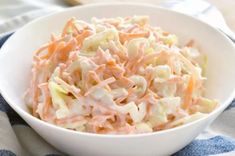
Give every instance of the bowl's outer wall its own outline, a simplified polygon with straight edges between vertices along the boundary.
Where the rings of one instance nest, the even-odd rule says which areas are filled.
[[[163,156],[170,155],[181,149],[189,143],[209,124],[218,116],[220,111],[209,118],[200,122],[197,124],[193,124],[187,127],[164,133],[149,135],[142,137],[127,138],[129,137],[122,138],[114,137],[116,138],[108,137],[110,138],[94,137],[90,137],[78,134],[72,134],[67,131],[57,131],[56,128],[53,132],[53,128],[43,127],[32,120],[32,121],[26,119],[29,124],[47,141],[58,149],[68,154],[75,156]],[[50,129],[50,132],[47,130]]]
[[[189,17],[163,9],[142,4],[128,5],[93,5],[75,8],[37,20],[24,27],[13,35],[6,43],[1,50],[0,59],[0,89],[2,94],[11,106],[14,109],[46,140],[62,151],[72,155],[96,155],[109,156],[116,155],[120,156],[131,155],[167,155],[175,152],[186,145],[206,127],[229,103],[233,99],[235,84],[233,81],[235,78],[235,70],[233,70],[235,63],[234,59],[235,57],[234,48],[229,40],[220,33],[207,25]],[[208,56],[207,80],[207,96],[211,98],[216,98],[221,102],[221,106],[213,113],[206,118],[178,128],[163,132],[146,135],[119,137],[92,135],[65,130],[38,120],[34,118],[26,112],[27,108],[22,98],[22,95],[28,86],[30,80],[29,78],[33,52],[41,45],[49,39],[51,32],[60,32],[67,19],[74,16],[81,20],[89,21],[90,17],[106,17],[129,16],[135,15],[146,15],[150,16],[151,24],[160,26],[167,31],[172,32],[178,35],[181,43],[186,43],[189,39],[194,39],[198,48]]]

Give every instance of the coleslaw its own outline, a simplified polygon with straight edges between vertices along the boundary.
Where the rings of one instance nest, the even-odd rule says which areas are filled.
[[[167,129],[191,122],[205,116],[217,107],[217,101],[204,97],[205,86],[204,85],[206,79],[203,75],[206,64],[206,57],[193,47],[193,40],[184,46],[179,46],[177,36],[165,31],[158,27],[150,26],[148,16],[132,16],[134,17],[101,18],[103,19],[92,18],[90,23],[72,18],[68,20],[62,32],[58,37],[52,33],[50,41],[36,51],[33,60],[31,79],[30,86],[26,92],[25,97],[25,101],[32,112],[32,115],[42,120],[58,126],[77,131],[104,134],[122,134],[145,133]]]

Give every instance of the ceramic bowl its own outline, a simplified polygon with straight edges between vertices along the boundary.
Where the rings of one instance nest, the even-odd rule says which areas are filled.
[[[12,108],[41,136],[47,141],[62,152],[72,155],[91,156],[146,156],[169,155],[179,150],[188,144],[201,132],[227,107],[234,97],[235,81],[235,49],[232,42],[217,30],[206,24],[194,18],[178,13],[151,5],[142,4],[118,3],[113,4],[95,4],[76,7],[38,19],[24,26],[10,37],[1,49],[0,56],[0,89],[3,96]],[[78,132],[58,127],[40,120],[32,116],[29,112],[22,98],[23,93],[29,85],[30,77],[30,71],[33,53],[39,46],[48,41],[49,37],[52,32],[60,32],[68,18],[72,17],[76,17],[81,20],[89,21],[93,17],[103,17],[132,16],[135,15],[148,15],[152,25],[159,26],[168,31],[176,34],[179,38],[181,44],[185,43],[191,39],[195,40],[196,45],[202,53],[206,54],[208,58],[208,63],[206,75],[208,79],[206,83],[206,96],[210,98],[218,99],[220,106],[206,117],[188,124],[167,130],[145,134],[121,135],[103,135]]]

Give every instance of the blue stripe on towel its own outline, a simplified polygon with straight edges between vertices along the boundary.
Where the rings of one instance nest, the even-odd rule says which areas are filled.
[[[1,111],[5,112],[6,110],[5,106],[6,107],[5,105],[6,103],[4,99],[1,95],[0,93],[0,111]]]
[[[0,111],[6,112],[9,118],[10,122],[12,125],[17,124],[26,124],[26,123],[13,109],[9,106],[1,95],[0,93]],[[0,39],[0,49],[4,43],[13,33],[13,32],[6,34],[2,37]]]
[[[234,107],[235,107],[235,100],[233,100],[231,104],[227,107],[225,111],[230,109]]]
[[[11,124],[11,125],[18,124],[22,124],[27,125],[25,121],[10,107],[1,95],[0,93],[0,111],[6,112]]]
[[[9,33],[7,34],[6,34],[2,37],[0,39],[0,49],[4,43],[13,33]]]
[[[12,152],[7,150],[6,150],[0,150],[0,156],[15,156],[17,155]]]
[[[172,155],[175,156],[199,156],[212,155],[224,153],[229,152],[235,150],[235,142],[227,139],[227,138],[220,136],[215,136],[215,137],[208,139],[199,140],[195,140],[187,146],[178,152]]]

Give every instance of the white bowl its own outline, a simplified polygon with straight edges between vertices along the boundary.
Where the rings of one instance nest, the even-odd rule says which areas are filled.
[[[235,49],[231,41],[218,31],[208,25],[188,16],[168,10],[149,5],[141,4],[126,4],[119,3],[115,4],[102,4],[88,5],[74,8],[38,19],[28,24],[15,33],[3,46],[0,53],[0,89],[3,96],[14,110],[40,135],[47,141],[58,149],[70,155],[103,156],[139,156],[168,155],[174,153],[188,144],[214,120],[229,104],[234,97],[235,79]],[[183,44],[190,39],[194,39],[199,49],[209,57],[207,73],[208,80],[206,85],[207,87],[207,97],[220,100],[220,106],[206,117],[191,123],[172,129],[147,134],[129,135],[103,135],[78,132],[65,129],[49,124],[30,115],[26,106],[21,96],[29,85],[29,80],[30,68],[32,61],[33,51],[48,40],[51,33],[61,31],[67,19],[74,16],[82,20],[88,21],[93,17],[106,17],[131,16],[134,15],[146,15],[150,16],[151,24],[162,27],[162,28],[178,35]]]

